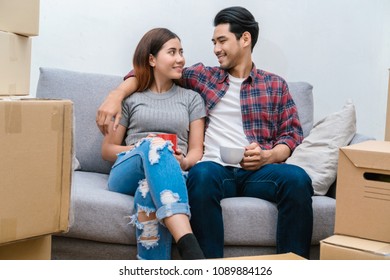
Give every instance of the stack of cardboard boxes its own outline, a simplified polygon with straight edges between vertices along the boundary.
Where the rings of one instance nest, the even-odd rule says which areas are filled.
[[[29,97],[32,37],[39,34],[39,0],[0,0],[0,185],[0,259],[51,259],[51,234],[66,231],[69,225],[69,215],[73,130],[73,107],[72,102],[65,100],[40,100]]]
[[[336,201],[335,235],[321,241],[320,254],[320,259],[390,259],[390,79],[389,77],[388,108],[385,141],[369,141],[341,148],[339,155]]]

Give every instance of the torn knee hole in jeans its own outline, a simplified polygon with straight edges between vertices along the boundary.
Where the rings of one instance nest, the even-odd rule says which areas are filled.
[[[168,145],[169,148],[172,152],[173,151],[171,145],[169,145],[168,144],[164,139],[157,137],[150,139],[150,141],[149,160],[151,165],[152,165],[159,162],[160,156],[159,151],[160,151],[166,146]]]
[[[135,224],[138,229],[142,231],[137,241],[146,248],[149,249],[154,247],[158,245],[159,238],[158,229],[158,221],[156,217],[155,211],[151,211],[150,209],[146,210],[142,207],[138,207],[140,208],[137,213],[132,217],[132,221],[131,223]]]
[[[147,248],[147,249],[152,248],[158,245],[159,238],[158,231],[158,222],[156,218],[155,220],[145,221],[147,222],[142,222],[143,227],[142,232],[138,239],[138,243],[139,241],[143,246]]]

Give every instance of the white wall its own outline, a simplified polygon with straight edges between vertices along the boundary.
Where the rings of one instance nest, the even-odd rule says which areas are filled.
[[[260,23],[260,38],[253,55],[257,67],[279,74],[289,81],[309,81],[314,87],[315,121],[341,108],[347,99],[352,98],[357,109],[358,131],[375,137],[381,141],[384,137],[387,97],[388,71],[390,67],[390,0],[242,0],[238,1],[230,0],[219,1],[207,0],[81,0],[41,0],[40,35],[33,38],[31,95],[35,96],[36,87],[39,76],[39,67],[52,67],[80,71],[124,75],[132,67],[131,62],[134,49],[138,41],[145,32],[154,27],[168,27],[181,37],[188,65],[201,61],[208,65],[218,65],[212,51],[211,37],[213,32],[212,19],[219,10],[228,6],[239,5],[248,8]]]

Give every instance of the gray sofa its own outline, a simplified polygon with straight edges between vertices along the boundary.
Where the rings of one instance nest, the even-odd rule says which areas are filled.
[[[74,103],[75,127],[75,154],[76,158],[72,183],[70,228],[67,233],[53,236],[52,251],[52,259],[135,259],[136,251],[135,228],[129,224],[129,217],[133,210],[133,197],[108,191],[107,186],[107,179],[111,164],[102,160],[100,151],[102,136],[95,123],[96,111],[110,90],[114,89],[122,80],[120,76],[86,73],[50,68],[41,68],[36,94],[37,98],[71,99]],[[225,231],[225,257],[249,255],[275,254],[275,241],[277,210],[276,205],[260,199],[243,197],[224,199],[222,202]],[[327,195],[313,196],[314,220],[311,259],[318,259],[319,253],[319,241],[333,234],[335,214],[334,183]],[[313,103],[312,86],[304,82],[289,83],[291,93],[297,105],[305,136],[307,136],[313,126]],[[367,139],[359,134],[353,141],[357,142]],[[175,248],[173,248],[173,258],[179,258]]]

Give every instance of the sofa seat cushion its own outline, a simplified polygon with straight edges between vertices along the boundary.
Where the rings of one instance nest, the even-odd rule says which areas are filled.
[[[135,228],[128,224],[130,220],[129,217],[133,212],[134,200],[132,196],[109,191],[107,188],[107,183],[108,175],[99,173],[79,171],[74,171],[73,178],[71,200],[71,216],[69,232],[65,234],[66,236],[103,242],[125,244],[136,244],[135,237]]]
[[[222,204],[225,235],[225,245],[261,246],[276,246],[276,225],[278,212],[276,204],[256,198],[244,197],[236,197],[222,200]],[[335,199],[325,196],[313,196],[313,211],[314,219],[312,241],[313,246],[319,244],[319,241],[333,235],[335,212]]]
[[[134,226],[129,225],[129,217],[133,212],[134,200],[132,196],[112,192],[107,189],[107,181],[108,175],[98,173],[79,171],[75,171],[73,176],[71,214],[71,224],[69,232],[65,236],[102,242],[136,245]],[[255,198],[245,197],[237,197],[221,200],[225,230],[225,245],[237,246],[241,245],[250,246],[275,246],[277,211],[276,205],[267,201]],[[335,211],[335,199],[324,196],[314,196],[313,200],[314,224],[312,244],[319,244],[319,241],[333,234]]]

